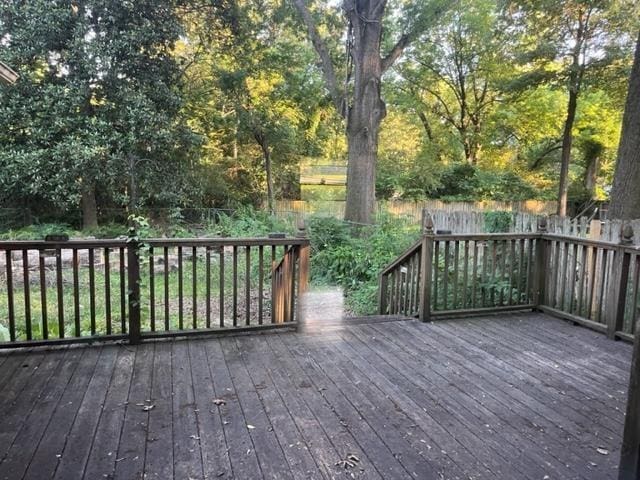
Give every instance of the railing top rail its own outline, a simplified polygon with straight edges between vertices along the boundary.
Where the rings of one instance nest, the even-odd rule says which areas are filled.
[[[559,234],[548,233],[544,233],[541,238],[548,240],[552,240],[581,245],[599,247],[603,248],[616,249],[621,247],[621,243],[578,237]]]
[[[309,245],[310,241],[306,238],[293,237],[279,238],[224,238],[220,238],[176,239],[141,239],[141,241],[151,246],[163,247],[166,246],[192,246],[196,247],[217,246],[285,246],[297,245],[304,246]]]
[[[380,275],[385,275],[394,269],[421,248],[422,240],[419,240],[406,250],[395,260],[393,262],[383,269]]]
[[[155,247],[170,247],[181,246],[185,247],[228,246],[267,246],[300,245],[304,246],[309,244],[309,240],[305,238],[292,237],[280,238],[219,238],[180,239],[176,238],[168,239],[140,239],[140,241]],[[92,240],[49,241],[39,240],[5,241],[0,241],[0,250],[26,250],[69,249],[98,248],[111,248],[126,247],[128,240],[124,239],[110,239],[106,240],[96,239]]]
[[[512,240],[525,239],[538,238],[541,234],[533,231],[528,233],[477,233],[455,234],[436,234],[431,236],[438,241],[456,241],[460,240],[465,241],[471,241],[478,240],[476,241],[491,240]]]

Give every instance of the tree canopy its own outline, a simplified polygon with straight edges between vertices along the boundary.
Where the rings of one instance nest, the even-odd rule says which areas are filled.
[[[629,0],[482,0],[393,2],[380,0],[333,2],[290,0],[169,0],[153,1],[73,0],[0,0],[0,60],[20,74],[14,85],[0,84],[0,207],[28,206],[36,211],[82,212],[86,226],[96,225],[96,213],[116,207],[132,211],[142,207],[234,207],[244,203],[272,207],[275,198],[300,198],[300,164],[309,161],[324,165],[348,165],[347,199],[353,204],[347,219],[367,224],[374,199],[560,199],[560,205],[608,199],[612,182],[633,51],[640,26],[637,4]]]

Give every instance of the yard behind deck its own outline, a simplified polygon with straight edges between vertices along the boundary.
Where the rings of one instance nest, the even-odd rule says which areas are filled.
[[[0,352],[0,479],[197,478],[325,478],[514,479],[615,479],[617,472],[632,346],[538,313],[424,323],[411,320],[345,326],[328,332],[305,333],[283,332],[259,335],[162,341],[137,345],[73,346],[56,351]]]

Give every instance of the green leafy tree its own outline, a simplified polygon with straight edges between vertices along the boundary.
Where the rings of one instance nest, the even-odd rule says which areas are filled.
[[[446,124],[450,135],[459,144],[464,160],[471,164],[476,164],[481,153],[486,125],[501,94],[500,86],[513,70],[506,61],[512,47],[508,33],[501,22],[501,16],[496,2],[489,0],[464,0],[455,3],[423,37],[419,48],[411,48],[398,69],[403,78],[399,87],[409,94],[408,100],[419,106],[416,111],[430,140],[434,140],[434,124],[438,122]]]
[[[196,129],[207,138],[203,158],[203,169],[223,171],[228,184],[255,193],[248,201],[255,203],[266,198],[269,209],[273,210],[274,198],[280,194],[294,194],[291,185],[297,183],[297,165],[304,156],[319,154],[317,144],[323,135],[321,118],[326,107],[321,89],[320,77],[308,67],[313,60],[313,52],[304,46],[298,32],[292,23],[289,9],[280,2],[264,2],[236,1],[223,6],[217,13],[222,22],[214,33],[210,31],[210,22],[199,12],[187,15],[188,40],[179,54],[192,64],[186,73],[192,88],[187,107]],[[232,200],[229,196],[218,200],[227,203]],[[212,17],[216,12],[209,10]]]
[[[0,57],[13,65],[20,74],[20,79],[13,87],[0,89],[0,184],[6,197],[25,199],[33,204],[43,201],[58,208],[67,209],[82,205],[84,226],[96,226],[98,202],[125,204],[134,209],[142,202],[157,204],[180,203],[187,153],[196,140],[179,116],[181,102],[178,87],[182,74],[172,54],[173,47],[182,30],[175,13],[176,2],[90,0],[60,1],[36,0],[29,2],[3,0],[0,9],[0,38],[3,44]]]
[[[562,136],[557,214],[562,216],[566,215],[569,184],[569,171],[574,135],[574,129],[579,98],[588,84],[627,55],[629,46],[629,33],[638,13],[631,2],[623,0],[513,0],[509,4],[514,34],[520,33],[524,56],[529,68],[519,79],[520,86],[546,82],[564,86],[568,95]]]

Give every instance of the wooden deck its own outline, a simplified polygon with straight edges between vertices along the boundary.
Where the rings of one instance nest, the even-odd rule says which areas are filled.
[[[341,478],[386,479],[615,479],[617,471],[632,346],[608,340],[603,335],[539,314],[518,314],[424,324],[414,321],[376,322],[307,333],[289,332],[154,342],[141,345],[77,346],[54,350],[0,353],[0,479],[101,479],[254,479],[261,478],[300,479]]]

